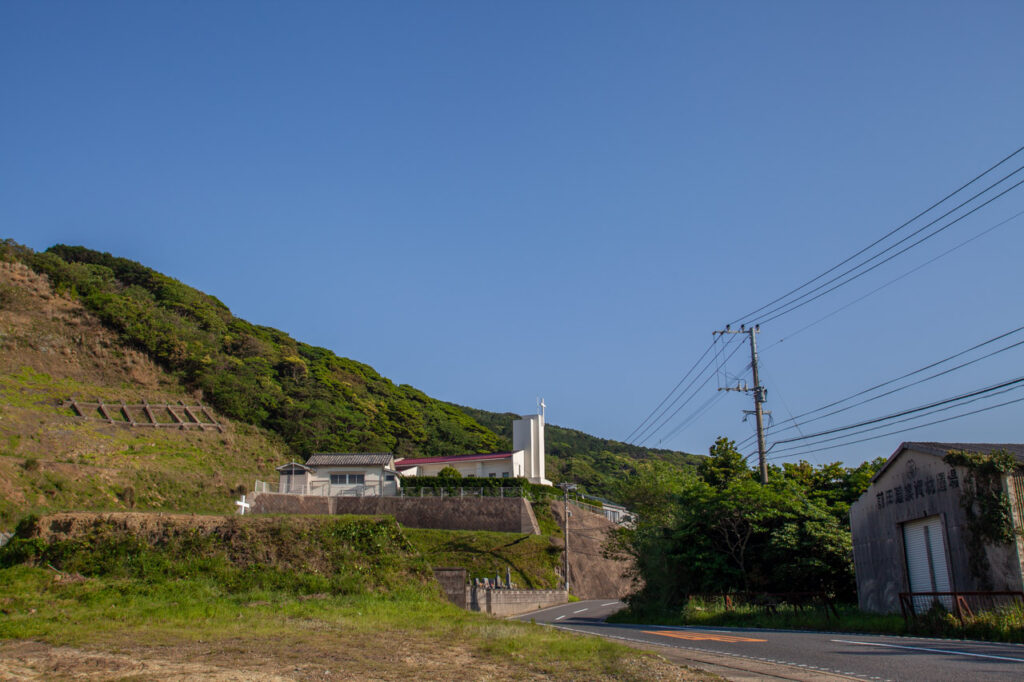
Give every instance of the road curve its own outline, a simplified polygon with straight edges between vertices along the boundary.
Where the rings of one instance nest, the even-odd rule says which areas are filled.
[[[729,628],[679,627],[606,623],[604,618],[625,606],[615,598],[577,602],[520,615],[516,619],[623,641],[642,648],[655,648],[672,660],[708,670],[729,679],[850,680],[918,680],[960,682],[1014,681],[1024,679],[1024,645],[941,639],[840,633]]]

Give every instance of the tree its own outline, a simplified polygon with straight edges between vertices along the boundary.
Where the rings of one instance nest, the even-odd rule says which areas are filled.
[[[725,487],[734,480],[741,478],[752,478],[752,471],[747,467],[744,456],[736,449],[734,441],[720,436],[709,449],[709,457],[701,461],[698,465],[698,473],[708,484],[720,489]]]
[[[438,472],[437,476],[439,479],[443,479],[455,481],[462,479],[462,474],[455,468],[451,466],[446,466]]]
[[[710,457],[699,465],[695,473],[671,478],[651,467],[621,485],[622,499],[649,510],[632,529],[620,531],[617,539],[623,549],[635,559],[641,588],[631,599],[631,607],[639,613],[681,609],[692,594],[742,591],[771,592],[820,591],[848,601],[855,595],[850,532],[844,516],[851,494],[861,487],[870,467],[844,469],[838,463],[817,468],[805,463],[774,469],[767,485],[761,485],[730,439],[719,438],[710,449]]]

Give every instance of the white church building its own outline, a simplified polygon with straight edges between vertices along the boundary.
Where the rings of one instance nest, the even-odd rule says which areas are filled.
[[[394,466],[402,475],[417,476],[435,476],[445,467],[456,468],[464,478],[504,478],[525,477],[532,483],[551,485],[545,474],[544,418],[543,414],[523,417],[513,422],[513,452],[493,453],[423,458],[408,458],[396,460]]]
[[[389,453],[315,453],[303,464],[292,462],[276,468],[279,476],[278,492],[305,495],[334,496],[392,496],[400,494],[401,476],[436,476],[444,467],[453,467],[465,478],[511,478],[522,477],[535,484],[551,485],[545,474],[544,415],[538,414],[523,417],[513,422],[513,448],[512,452],[472,454],[426,458],[406,458],[396,459]]]

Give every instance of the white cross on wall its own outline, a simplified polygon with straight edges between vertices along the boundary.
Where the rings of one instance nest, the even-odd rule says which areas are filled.
[[[244,515],[246,510],[250,508],[251,504],[247,503],[245,494],[243,495],[240,500],[235,502],[235,503],[239,508],[238,512],[240,515]]]

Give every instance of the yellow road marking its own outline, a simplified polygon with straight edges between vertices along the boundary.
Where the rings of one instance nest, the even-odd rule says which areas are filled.
[[[706,641],[735,642],[764,642],[767,640],[761,639],[757,639],[731,635],[707,633],[688,631],[643,631],[647,634],[651,634],[689,640]]]

